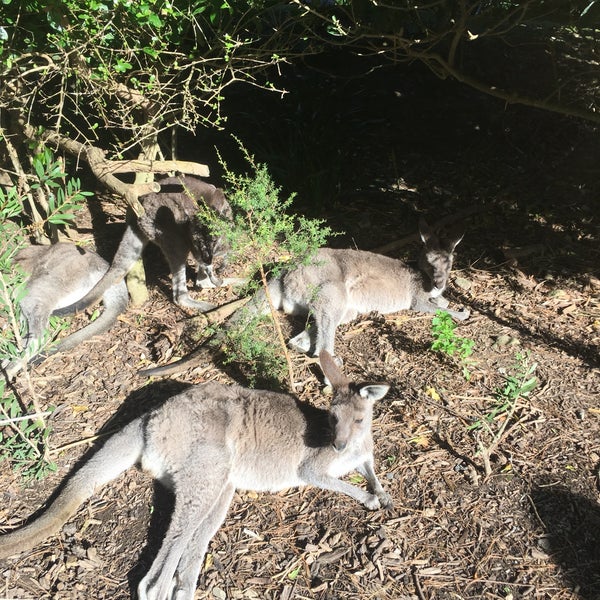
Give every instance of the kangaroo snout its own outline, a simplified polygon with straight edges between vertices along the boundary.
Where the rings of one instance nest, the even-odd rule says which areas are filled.
[[[343,452],[347,446],[347,442],[345,441],[337,440],[337,439],[333,441],[332,445],[336,452]]]

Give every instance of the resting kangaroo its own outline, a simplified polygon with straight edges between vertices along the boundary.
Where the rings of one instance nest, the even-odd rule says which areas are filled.
[[[104,305],[104,310],[100,317],[85,327],[63,339],[44,354],[36,356],[50,317],[58,309],[66,307],[84,296],[102,278],[109,268],[109,264],[93,251],[68,243],[59,243],[49,246],[35,245],[22,248],[15,257],[15,261],[28,276],[26,280],[25,295],[19,303],[23,319],[26,321],[28,330],[21,359],[2,366],[9,378],[13,378],[28,361],[38,363],[51,354],[71,349],[84,341],[109,329],[128,304],[128,295],[125,282],[121,280],[105,290],[102,297]]]
[[[323,371],[335,389],[329,412],[313,407],[287,394],[248,389],[211,382],[195,386],[170,399],[160,408],[134,421],[108,439],[102,448],[70,478],[56,499],[42,515],[21,529],[0,537],[0,559],[21,552],[54,534],[96,490],[136,463],[175,491],[175,505],[169,528],[157,556],[138,588],[138,598],[145,600],[192,600],[208,544],[224,520],[235,490],[277,491],[290,487],[311,485],[348,495],[372,510],[392,505],[391,498],[383,489],[374,472],[373,444],[371,432],[373,404],[388,392],[388,385],[352,384],[340,371],[331,356],[324,351],[320,358]],[[338,478],[354,470],[363,473],[371,489],[370,493]]]
[[[231,219],[232,211],[221,189],[192,176],[168,177],[160,180],[161,192],[143,195],[140,200],[146,213],[133,224],[128,225],[109,269],[106,274],[87,295],[59,313],[79,312],[97,301],[108,287],[124,278],[133,265],[141,256],[146,245],[151,241],[160,247],[169,264],[172,275],[173,297],[177,305],[204,312],[215,307],[210,303],[193,300],[187,290],[186,263],[190,251],[197,264],[197,276],[196,285],[203,287],[213,287],[222,285],[222,280],[217,277],[213,268],[213,258],[225,254],[224,240],[213,238],[198,216],[199,210],[198,202],[202,202],[225,219]]]
[[[469,310],[456,311],[448,309],[448,301],[442,296],[452,267],[454,250],[464,234],[462,225],[441,240],[424,221],[420,221],[419,228],[424,246],[416,269],[400,260],[369,252],[357,250],[323,248],[317,251],[310,264],[298,267],[269,282],[268,289],[274,307],[291,315],[305,315],[311,317],[314,324],[289,341],[289,345],[300,352],[312,351],[316,357],[324,349],[334,356],[334,341],[337,327],[354,319],[359,315],[375,311],[385,314],[407,309],[431,313],[442,309],[458,320],[468,319]],[[259,291],[244,308],[234,314],[228,325],[243,323],[243,319],[258,313],[267,313],[269,308],[264,291]],[[193,366],[201,354],[201,347],[186,357],[172,364],[140,371],[140,375],[165,375]]]
[[[309,315],[314,321],[314,328],[308,328],[289,341],[291,347],[301,352],[308,352],[312,349],[315,356],[324,349],[333,355],[335,334],[337,327],[354,319],[359,315],[375,311],[385,314],[407,309],[430,313],[442,309],[461,321],[470,315],[466,309],[459,312],[447,309],[448,303],[442,296],[453,264],[453,251],[463,236],[462,232],[446,240],[440,240],[422,220],[419,228],[424,247],[419,260],[419,270],[410,267],[400,260],[365,251],[353,250],[320,249],[311,264],[293,270],[269,283],[269,291],[274,307],[291,315]],[[262,312],[267,312],[263,298],[256,298],[263,305]]]

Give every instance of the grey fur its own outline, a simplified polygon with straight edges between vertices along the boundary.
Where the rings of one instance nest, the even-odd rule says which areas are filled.
[[[386,314],[408,309],[428,313],[444,310],[453,317],[464,321],[469,315],[468,310],[456,311],[447,308],[448,302],[442,297],[453,262],[453,251],[462,238],[462,233],[442,242],[425,223],[421,222],[420,229],[424,247],[419,262],[420,269],[413,268],[400,260],[361,250],[323,248],[318,251],[309,265],[298,267],[269,282],[268,289],[274,307],[291,315],[309,316],[313,322],[314,327],[309,327],[289,341],[290,346],[300,352],[312,352],[315,357],[325,349],[333,356],[335,335],[338,326],[373,311]],[[269,309],[264,299],[264,292],[259,292],[247,310],[266,313]]]
[[[232,219],[232,211],[221,189],[192,176],[169,177],[159,181],[162,191],[145,195],[139,198],[146,212],[135,223],[128,225],[108,271],[101,281],[85,296],[63,311],[68,312],[79,312],[99,300],[106,289],[118,281],[122,280],[141,255],[149,241],[159,246],[168,262],[171,270],[174,302],[180,306],[204,312],[213,308],[212,304],[192,299],[189,295],[187,287],[186,268],[187,257],[191,253],[197,264],[197,276],[196,285],[203,287],[213,287],[223,285],[213,270],[213,259],[226,253],[225,241],[221,239],[214,239],[199,218],[199,203],[203,203],[225,219]]]
[[[353,384],[342,374],[331,356],[324,352],[320,358],[323,371],[335,389],[329,412],[313,407],[287,394],[248,389],[211,382],[195,386],[168,400],[162,407],[133,422],[109,438],[105,444],[68,482],[56,499],[42,515],[25,527],[0,537],[0,559],[32,547],[56,532],[81,504],[102,486],[136,463],[175,491],[175,507],[166,536],[152,566],[137,588],[140,600],[192,600],[208,544],[224,520],[235,490],[277,491],[290,487],[310,485],[350,496],[371,510],[392,506],[391,498],[383,489],[374,471],[372,428],[372,405],[388,392],[388,385]],[[339,478],[355,469],[364,475],[372,491],[366,491]]]
[[[37,354],[51,315],[82,297],[102,278],[109,268],[109,264],[96,253],[88,249],[69,243],[58,243],[50,246],[36,245],[23,248],[15,257],[15,261],[27,276],[24,296],[20,302],[22,316],[27,324],[27,333],[21,359],[2,366],[11,380],[23,367],[28,361],[37,364],[49,355],[71,349],[87,339],[107,331],[126,308],[128,303],[128,294],[124,281],[118,282],[105,290],[102,297],[104,309],[101,315],[87,326],[64,338],[44,354]]]
[[[375,311],[385,314],[407,309],[429,313],[443,310],[458,320],[465,320],[470,314],[468,310],[455,311],[448,308],[448,301],[442,296],[452,267],[454,250],[465,233],[461,224],[443,238],[438,237],[422,218],[419,224],[420,233],[424,246],[418,263],[420,268],[413,268],[400,260],[367,251],[323,248],[317,251],[310,264],[298,267],[269,282],[268,289],[273,306],[287,314],[311,317],[312,325],[290,340],[288,345],[300,352],[311,352],[317,357],[323,349],[334,355],[334,343],[337,327],[354,319],[360,315]],[[269,307],[264,290],[259,290],[244,308],[234,314],[226,326],[238,325],[253,315],[269,313]],[[202,346],[182,359],[168,365],[139,371],[142,376],[167,375],[195,365],[202,355]]]

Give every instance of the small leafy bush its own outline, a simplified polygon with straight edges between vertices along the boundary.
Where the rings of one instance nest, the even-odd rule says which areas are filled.
[[[457,336],[455,332],[456,324],[448,313],[440,310],[438,310],[432,320],[432,335],[434,339],[431,348],[433,351],[442,353],[452,357],[455,356],[462,361],[468,358],[472,354],[475,342],[471,339]]]
[[[225,342],[221,347],[225,364],[235,364],[252,388],[257,385],[269,387],[279,386],[286,379],[287,371],[285,356],[278,343],[271,318],[264,315],[246,315],[241,326],[227,329]]]
[[[228,183],[227,198],[234,212],[233,225],[216,218],[208,212],[203,216],[214,234],[226,237],[231,249],[230,254],[232,262],[244,263],[245,271],[244,275],[249,281],[246,292],[251,293],[262,286],[266,289],[268,278],[279,275],[282,271],[300,264],[308,264],[318,248],[324,245],[332,230],[321,221],[294,214],[291,210],[294,195],[284,200],[280,199],[281,189],[274,184],[266,165],[258,164],[244,151],[247,160],[252,168],[252,174],[235,175],[225,167],[225,177]],[[271,320],[266,323],[257,318],[251,317],[240,319],[239,324],[224,331],[225,341],[223,348],[227,361],[250,364],[250,380],[277,380],[282,382],[286,362],[289,381],[293,388],[293,375],[291,362],[277,317],[274,313]]]
[[[44,232],[53,237],[57,227],[70,224],[85,198],[90,193],[81,190],[79,180],[67,177],[59,161],[55,160],[51,151],[45,148],[33,160],[30,178],[33,182],[28,186],[32,196],[26,199],[20,196],[16,186],[0,189],[0,319],[8,325],[0,331],[0,360],[3,365],[20,357],[27,330],[20,313],[19,304],[25,293],[26,276],[13,264],[17,252],[26,245],[29,235],[39,237]],[[19,470],[24,478],[41,478],[56,467],[48,458],[48,441],[51,430],[45,419],[53,411],[52,407],[42,412],[33,393],[31,401],[24,401],[6,381],[0,379],[0,462],[7,461],[15,469]],[[65,325],[64,320],[53,318],[38,350],[42,349]]]
[[[491,457],[510,431],[514,430],[520,419],[517,418],[519,409],[525,408],[521,400],[528,397],[538,384],[537,378],[533,375],[536,369],[536,363],[530,364],[528,353],[516,353],[515,362],[508,370],[503,370],[504,385],[496,387],[492,395],[492,400],[485,410],[485,414],[473,422],[467,429],[474,434],[478,450],[475,455],[482,459],[486,476],[492,475]]]

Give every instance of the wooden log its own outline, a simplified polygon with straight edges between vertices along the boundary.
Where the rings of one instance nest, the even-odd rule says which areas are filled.
[[[186,161],[158,160],[153,160],[133,159],[135,160],[111,161],[107,161],[105,166],[101,167],[101,170],[105,168],[107,173],[153,172],[160,173],[175,171],[191,175],[202,177],[208,177],[210,174],[209,167],[203,164]]]

